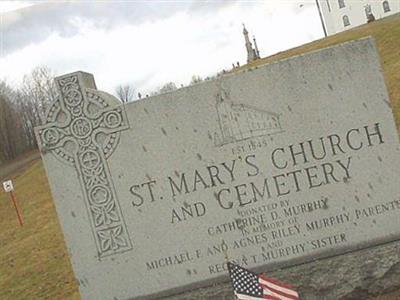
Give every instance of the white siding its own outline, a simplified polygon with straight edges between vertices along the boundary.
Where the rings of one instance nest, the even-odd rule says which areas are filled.
[[[390,11],[385,13],[383,5],[384,0],[344,0],[345,7],[341,8],[339,6],[339,0],[317,0],[320,5],[328,36],[357,26],[367,23],[365,8],[366,5],[370,5],[375,19],[379,19],[400,12],[400,0],[387,0],[390,7]],[[350,24],[349,26],[344,26],[343,18],[347,14]]]

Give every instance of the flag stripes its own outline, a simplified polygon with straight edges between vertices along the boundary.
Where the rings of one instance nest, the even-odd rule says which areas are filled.
[[[300,300],[299,296],[292,286],[281,282],[275,279],[269,278],[264,275],[258,275],[248,270],[230,262],[228,262],[228,269],[235,295],[238,300],[261,300],[265,299],[270,300]]]
[[[273,279],[265,277],[266,276],[260,275],[259,276],[259,282],[261,286],[262,286],[264,290],[264,294],[279,297],[280,300],[295,300],[299,299],[299,296],[297,292],[290,286]]]

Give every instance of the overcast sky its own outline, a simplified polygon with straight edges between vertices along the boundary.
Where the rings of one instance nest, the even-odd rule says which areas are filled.
[[[94,74],[98,88],[112,93],[117,84],[132,83],[142,94],[147,93],[167,82],[172,81],[179,85],[189,83],[193,74],[205,77],[230,68],[232,63],[238,61],[243,65],[247,59],[241,23],[245,23],[250,35],[255,35],[262,57],[312,41],[323,36],[321,24],[314,0],[215,1],[151,1],[0,1],[1,25],[1,45],[0,79],[6,79],[11,85],[20,83],[24,74],[29,73],[35,66],[44,65],[50,67],[57,75],[78,70],[86,71]]]

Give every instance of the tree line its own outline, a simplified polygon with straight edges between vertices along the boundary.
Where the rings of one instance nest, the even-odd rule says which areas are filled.
[[[54,77],[51,71],[45,67],[37,67],[29,74],[24,76],[22,83],[18,88],[12,87],[4,81],[0,81],[0,162],[10,160],[27,151],[37,148],[37,144],[34,134],[34,128],[42,123],[45,115],[46,109],[50,103],[56,99],[57,95],[57,91],[54,82]]]
[[[48,67],[36,67],[32,72],[24,76],[21,86],[15,87],[11,87],[5,80],[0,80],[0,164],[5,161],[13,159],[26,152],[37,148],[37,144],[34,132],[34,128],[42,124],[45,118],[46,111],[50,104],[57,99],[58,95],[53,73]],[[140,93],[135,94],[135,87],[131,84],[123,84],[116,87],[114,93],[121,102],[126,103],[143,97]],[[174,82],[168,82],[149,94],[151,96],[157,95],[178,89]],[[191,80],[190,85],[201,82],[204,79],[194,75]],[[212,78],[204,78],[207,80]]]

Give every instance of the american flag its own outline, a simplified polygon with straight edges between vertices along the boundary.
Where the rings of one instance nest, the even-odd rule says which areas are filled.
[[[235,264],[228,262],[228,268],[235,294],[238,300],[257,300],[261,299],[278,300],[296,300],[300,299],[298,293],[289,285],[274,279],[269,278],[261,274],[258,275]]]

